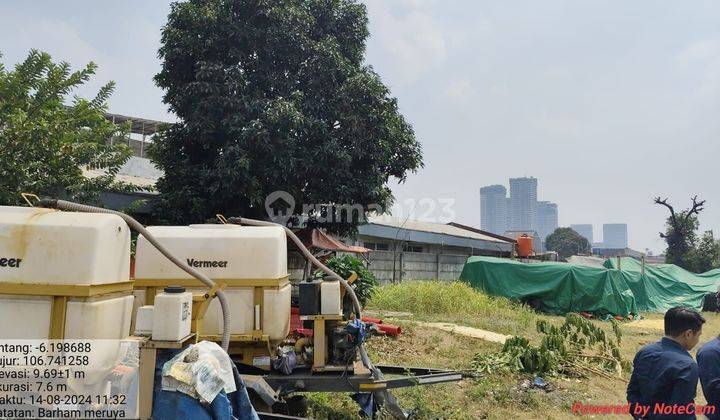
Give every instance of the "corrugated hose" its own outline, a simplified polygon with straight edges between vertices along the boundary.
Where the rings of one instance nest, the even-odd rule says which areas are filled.
[[[352,301],[356,314],[357,319],[362,319],[362,307],[351,285],[343,278],[316,258],[308,249],[291,229],[284,225],[272,222],[238,217],[228,217],[227,222],[233,224],[253,226],[278,226],[283,227],[287,235],[299,249],[304,256],[317,267],[327,274],[328,277],[339,281],[343,286]],[[402,419],[408,418],[397,402],[393,395],[386,390],[374,392],[374,395],[379,399],[381,404],[386,404],[394,417]],[[382,372],[373,365],[362,342],[358,345],[361,360],[364,366],[369,369],[374,379],[379,381],[384,379]]]
[[[136,231],[143,236],[162,254],[169,260],[184,271],[193,277],[199,280],[211,289],[216,286],[215,282],[205,275],[191,267],[184,262],[173,255],[161,244],[157,240],[143,225],[133,218],[125,213],[98,207],[75,203],[63,200],[51,199],[43,199],[39,201],[38,205],[42,207],[78,212],[93,213],[103,213],[116,215],[122,218],[128,226]],[[221,289],[216,289],[216,295],[220,303],[223,319],[223,323],[221,343],[221,347],[227,352],[230,340],[230,312],[226,297],[224,293]]]

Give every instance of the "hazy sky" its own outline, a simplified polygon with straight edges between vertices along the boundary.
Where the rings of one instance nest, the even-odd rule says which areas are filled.
[[[679,207],[685,207],[695,193],[707,200],[707,210],[701,214],[701,228],[720,232],[720,188],[716,187],[720,145],[720,3],[711,1],[667,1],[649,0],[586,1],[368,0],[371,34],[366,58],[390,87],[424,147],[425,168],[394,189],[401,213],[411,213],[411,202],[420,203],[414,214],[422,215],[436,202],[432,217],[448,216],[443,199],[455,200],[451,208],[457,221],[479,226],[479,186],[498,183],[507,185],[507,177],[528,175],[539,178],[539,199],[558,202],[561,224],[592,223],[599,241],[603,222],[628,222],[631,247],[661,251],[665,245],[658,237],[667,212],[652,203],[654,195],[668,196]],[[31,47],[43,50],[77,67],[91,60],[100,66],[95,80],[82,93],[89,95],[102,83],[114,79],[118,87],[110,103],[112,112],[154,119],[172,120],[161,100],[162,91],[150,80],[160,67],[156,56],[160,32],[170,6],[165,1],[67,1],[4,1],[0,7],[0,47],[6,67],[23,58]]]

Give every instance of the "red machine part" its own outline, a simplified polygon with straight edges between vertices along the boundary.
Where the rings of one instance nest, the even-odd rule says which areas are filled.
[[[361,319],[363,322],[368,323],[382,324],[384,322],[380,319],[371,317],[363,316]]]

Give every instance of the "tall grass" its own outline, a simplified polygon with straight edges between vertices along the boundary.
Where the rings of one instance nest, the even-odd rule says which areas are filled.
[[[426,321],[444,321],[490,329],[497,332],[515,334],[527,328],[535,320],[535,314],[528,307],[501,297],[492,297],[477,291],[465,283],[454,281],[406,281],[399,284],[386,285],[377,289],[368,306],[370,309],[409,312]]]

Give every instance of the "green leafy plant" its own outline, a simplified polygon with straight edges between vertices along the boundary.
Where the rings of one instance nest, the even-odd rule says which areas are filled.
[[[359,277],[351,284],[361,305],[365,307],[367,303],[377,290],[378,283],[371,271],[367,269],[362,260],[349,254],[335,256],[324,262],[328,267],[347,280],[354,272]],[[317,270],[314,274],[314,278],[321,278],[325,276],[324,272]]]
[[[92,203],[97,203],[100,193],[108,190],[130,192],[137,190],[134,186],[115,180],[119,169],[132,156],[129,147],[122,141],[110,141],[114,138],[124,138],[128,127],[114,124],[105,117],[107,103],[115,84],[111,82],[102,87],[93,99],[85,99],[72,95],[95,74],[96,65],[92,62],[74,73],[66,62],[55,63],[47,53],[32,50],[26,59],[8,71],[0,63],[0,205],[22,205],[21,192]]]
[[[590,373],[606,377],[621,376],[623,369],[629,370],[629,363],[622,359],[619,348],[622,336],[619,324],[613,319],[613,336],[609,338],[603,329],[577,314],[568,314],[560,328],[544,320],[537,320],[537,331],[543,335],[539,346],[532,346],[528,339],[521,337],[513,337],[508,339],[499,353],[491,354],[476,354],[471,365],[479,373],[492,373],[500,371],[555,375],[560,374],[571,376],[585,376]]]
[[[307,224],[323,227],[334,233],[352,233],[367,211],[391,208],[393,198],[389,180],[401,180],[422,167],[421,146],[387,86],[367,62],[364,51],[369,34],[367,6],[355,0],[290,0],[284,1],[196,0],[173,3],[162,33],[160,52],[161,68],[154,81],[165,91],[164,100],[179,121],[157,135],[149,150],[157,167],[165,172],[158,182],[157,214],[172,223],[194,223],[219,213],[266,219],[265,201],[272,192],[284,191],[294,198],[293,214],[307,213]],[[333,212],[334,207],[316,203],[346,204],[359,210]]]

